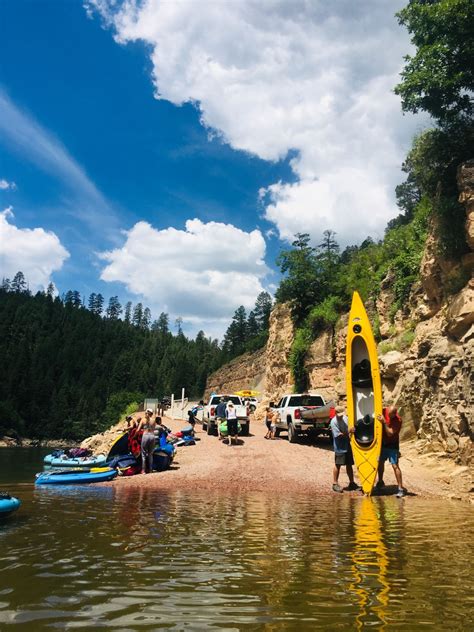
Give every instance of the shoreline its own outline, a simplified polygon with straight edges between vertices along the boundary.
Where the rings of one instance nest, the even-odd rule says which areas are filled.
[[[118,478],[103,484],[114,487],[173,491],[198,489],[216,492],[226,487],[234,493],[251,492],[266,492],[278,494],[339,496],[343,495],[360,496],[360,492],[344,491],[342,495],[332,491],[332,474],[334,462],[334,454],[328,438],[320,437],[315,441],[289,444],[285,436],[271,441],[263,438],[266,429],[262,423],[252,421],[250,428],[251,436],[239,438],[239,445],[229,446],[214,436],[207,435],[200,425],[196,426],[197,443],[193,446],[179,447],[172,468],[166,471]],[[420,454],[414,440],[402,443],[400,464],[408,499],[416,497],[447,498],[474,504],[472,472],[467,466],[462,467],[447,459],[431,454]],[[388,496],[396,493],[397,487],[392,469],[387,462],[384,479],[387,487],[376,496]],[[164,424],[176,430],[183,426],[186,422],[165,417]],[[339,482],[344,488],[348,483],[345,468],[341,468]]]
[[[206,435],[199,423],[196,427],[196,446],[179,447],[172,467],[167,471],[129,477],[119,477],[110,482],[96,484],[126,489],[147,489],[159,491],[202,490],[216,492],[227,489],[234,493],[263,492],[275,494],[340,496],[344,495],[359,496],[361,492],[345,490],[342,495],[332,491],[332,475],[334,463],[334,454],[328,438],[322,436],[311,442],[303,440],[295,444],[290,444],[285,435],[272,441],[263,439],[266,429],[264,424],[253,419],[250,426],[251,436],[239,438],[239,445],[229,447],[226,442],[220,442],[217,437]],[[400,465],[408,499],[417,497],[442,498],[474,504],[474,490],[473,471],[471,467],[458,465],[443,453],[423,453],[419,443],[413,440],[402,442]],[[72,446],[71,442],[58,439],[39,442],[25,438],[20,445],[12,437],[8,441],[0,440],[0,447],[27,448],[35,447],[52,449]],[[386,464],[385,478],[386,488],[373,497],[394,495],[398,489],[390,465]],[[103,435],[96,436],[103,441],[99,451],[105,451],[104,439],[109,443],[123,431],[123,424],[119,423]],[[162,421],[174,431],[186,425],[186,421],[173,419],[165,416]],[[341,468],[339,483],[344,488],[348,483],[345,468]],[[94,444],[93,451],[97,452],[98,446]]]

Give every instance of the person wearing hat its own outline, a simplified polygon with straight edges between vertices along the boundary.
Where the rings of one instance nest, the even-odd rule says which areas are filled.
[[[331,419],[330,427],[333,439],[333,443],[335,455],[335,463],[333,471],[333,483],[332,488],[334,492],[342,493],[343,489],[338,483],[341,466],[345,465],[347,474],[349,479],[348,491],[359,490],[362,488],[354,482],[353,466],[354,462],[349,437],[348,419],[344,412],[343,406],[337,406],[335,410],[335,416]]]
[[[234,439],[237,443],[238,427],[238,421],[236,411],[233,403],[230,400],[227,405],[226,414],[227,424],[228,438],[228,442],[229,446],[233,444]]]

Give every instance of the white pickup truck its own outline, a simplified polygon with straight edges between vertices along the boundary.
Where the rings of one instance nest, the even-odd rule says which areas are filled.
[[[290,443],[296,443],[301,434],[308,434],[317,435],[324,434],[331,437],[330,422],[335,413],[334,406],[334,402],[326,402],[324,398],[319,394],[309,393],[302,394],[290,394],[283,396],[277,404],[270,402],[270,407],[278,414],[276,422],[276,437],[283,431],[288,432],[288,439]]]
[[[247,407],[243,405],[242,398],[236,395],[222,394],[213,394],[210,397],[208,402],[203,411],[202,422],[203,430],[207,430],[207,435],[217,434],[216,414],[215,414],[217,406],[220,403],[221,397],[224,398],[225,402],[232,401],[235,407],[238,421],[241,426],[241,435],[248,436],[249,432],[250,421]]]

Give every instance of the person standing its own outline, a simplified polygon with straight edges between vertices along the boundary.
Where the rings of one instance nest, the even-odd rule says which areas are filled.
[[[272,434],[272,424],[274,413],[270,407],[265,408],[265,423],[267,430],[267,431],[264,437],[266,439],[270,439]]]
[[[226,417],[227,405],[224,397],[221,397],[219,403],[216,408],[215,413],[215,417],[217,426],[218,436],[219,440],[222,440],[223,437],[220,432],[220,424],[226,421]]]
[[[153,454],[156,442],[155,431],[156,425],[156,421],[152,419],[153,412],[150,408],[145,411],[145,418],[140,423],[137,430],[143,430],[141,442],[142,474],[151,473],[153,469]]]
[[[230,400],[227,405],[226,413],[228,437],[229,441],[229,445],[232,445],[233,440],[237,440],[238,430],[238,425],[237,414],[233,403]]]
[[[402,420],[398,413],[398,408],[393,405],[383,409],[382,415],[378,415],[377,419],[382,423],[383,434],[382,441],[382,447],[378,470],[378,481],[376,485],[376,489],[382,489],[385,485],[383,480],[385,461],[388,459],[393,469],[398,486],[398,490],[396,496],[399,498],[406,496],[406,491],[403,487],[402,474],[399,465],[399,436],[402,424]]]
[[[338,406],[335,410],[335,416],[331,419],[330,427],[333,439],[333,444],[335,455],[335,464],[333,470],[333,483],[332,488],[334,492],[342,493],[343,489],[339,484],[339,477],[341,466],[344,465],[349,479],[348,491],[359,490],[362,488],[354,482],[353,466],[354,462],[349,437],[348,419],[344,412],[344,407]]]

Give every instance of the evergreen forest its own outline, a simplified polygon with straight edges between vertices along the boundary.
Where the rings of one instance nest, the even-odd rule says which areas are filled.
[[[184,386],[187,397],[202,398],[208,374],[249,347],[265,343],[271,304],[271,297],[263,291],[247,319],[244,306],[238,309],[221,346],[216,339],[207,338],[201,330],[194,339],[188,339],[181,329],[181,319],[177,319],[177,333],[171,333],[168,314],[163,313],[152,323],[150,310],[139,303],[134,306],[128,302],[123,310],[117,296],[111,297],[106,308],[103,295],[92,293],[85,302],[78,291],[68,291],[61,297],[55,296],[53,285],[32,297],[23,273],[19,271],[12,281],[4,278],[0,293],[0,435],[37,439],[58,438],[78,440],[107,428],[118,421],[127,409],[136,409],[146,397],[162,398],[173,393],[179,394]]]

